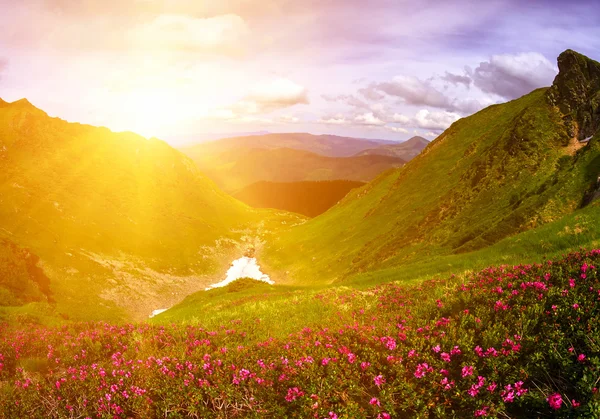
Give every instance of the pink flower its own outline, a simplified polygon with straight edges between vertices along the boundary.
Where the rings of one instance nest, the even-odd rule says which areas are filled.
[[[356,355],[352,353],[347,354],[348,362],[352,364],[354,363],[356,359]]]
[[[436,353],[439,353],[441,350],[440,345],[436,345],[436,346],[431,349]]]
[[[572,305],[573,309],[578,309],[579,308],[579,304],[576,303]]]
[[[487,412],[488,408],[487,406],[482,407],[484,408],[475,411],[474,414],[475,417],[485,417],[487,416]]]
[[[574,399],[571,402],[572,406],[575,408],[580,406],[580,403],[578,402]]]
[[[562,398],[560,394],[559,393],[555,393],[551,395],[546,399],[552,409],[556,410],[560,409],[562,402]]]
[[[441,359],[446,362],[450,362],[451,360],[451,358],[449,354],[444,352],[445,353],[441,353],[440,356]]]
[[[377,398],[373,397],[370,401],[370,405],[373,405],[380,406],[380,402]]]
[[[293,388],[289,388],[287,394],[285,398],[286,401],[291,402],[304,395],[304,392],[299,389],[300,388],[295,387]]]
[[[337,414],[331,411],[329,413],[329,419],[338,419],[338,418]]]
[[[584,354],[579,354],[578,359],[579,362],[583,362],[586,358],[586,355]]]
[[[420,363],[422,364],[418,364],[416,369],[414,375],[417,378],[423,378],[427,372],[430,372],[434,370],[426,363]]]
[[[464,366],[462,369],[462,377],[465,378],[465,377],[473,375],[474,367],[472,366]]]
[[[374,378],[374,382],[378,387],[382,385],[386,382],[385,378],[381,375],[379,375]]]

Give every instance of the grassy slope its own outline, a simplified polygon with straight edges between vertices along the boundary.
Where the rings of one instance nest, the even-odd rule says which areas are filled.
[[[274,208],[297,213],[312,217],[319,215],[334,205],[351,190],[364,185],[364,183],[344,180],[336,180],[332,181],[294,182],[258,182],[248,186],[233,194],[234,197],[256,208]]]
[[[322,325],[319,320],[324,314],[319,301],[312,299],[315,295],[327,289],[335,293],[343,293],[351,289],[364,289],[381,283],[396,282],[403,284],[416,284],[428,279],[457,275],[462,276],[491,265],[505,264],[512,265],[541,262],[548,258],[557,258],[566,253],[584,248],[598,248],[600,244],[600,200],[591,205],[553,222],[502,240],[490,247],[465,254],[436,256],[409,264],[353,276],[350,280],[329,285],[318,281],[301,285],[273,285],[261,284],[254,287],[244,287],[233,292],[227,289],[217,289],[206,292],[202,291],[186,297],[182,302],[157,317],[154,321],[161,323],[184,321],[201,324],[208,327],[240,318],[260,318],[269,325],[264,327],[272,331],[273,335],[284,336],[296,329],[300,319],[310,327]]]
[[[593,185],[600,170],[600,136],[596,136],[589,145],[573,155],[569,155],[569,140],[559,112],[548,104],[545,95],[547,89],[539,89],[519,99],[505,104],[492,106],[472,116],[458,121],[426,148],[423,153],[402,168],[384,174],[366,186],[351,193],[339,204],[321,216],[280,236],[263,254],[263,263],[273,270],[294,272],[283,280],[301,283],[325,282],[369,271],[409,264],[417,260],[480,249],[518,232],[558,219],[579,207],[585,194]]]

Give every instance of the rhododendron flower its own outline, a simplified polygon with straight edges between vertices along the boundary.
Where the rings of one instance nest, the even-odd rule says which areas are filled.
[[[370,405],[375,405],[380,406],[380,402],[377,398],[373,397],[370,401]]]
[[[487,410],[490,409],[486,406],[482,407],[484,408],[475,411],[474,414],[475,417],[486,417],[487,415]]]
[[[464,379],[465,377],[473,375],[474,367],[472,366],[463,366],[461,374]]]
[[[337,414],[331,411],[329,413],[329,419],[338,419],[338,418]]]
[[[586,355],[584,354],[579,354],[578,356],[578,360],[579,362],[583,362],[586,358]]]
[[[291,402],[304,395],[304,392],[299,389],[300,388],[295,387],[293,388],[289,388],[287,394],[285,398],[286,401]]]
[[[439,353],[441,350],[440,345],[436,345],[436,346],[431,349],[436,353]]]
[[[450,362],[451,360],[451,358],[449,354],[444,352],[445,353],[441,353],[440,356],[441,359],[446,362]]]
[[[574,399],[572,399],[571,403],[574,408],[581,406],[579,405],[581,404]]]
[[[551,395],[546,399],[552,409],[556,410],[560,409],[560,408],[562,404],[562,397],[559,393],[555,393]]]
[[[378,387],[382,385],[386,382],[385,378],[381,375],[379,375],[374,378],[374,382]]]

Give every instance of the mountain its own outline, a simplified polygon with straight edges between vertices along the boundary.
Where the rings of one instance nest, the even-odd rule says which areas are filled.
[[[402,168],[386,172],[364,187],[351,192],[335,207],[318,217],[279,235],[263,252],[263,261],[270,269],[279,271],[282,281],[299,282],[340,280],[362,272],[387,269],[413,263],[425,265],[440,255],[458,254],[484,248],[506,237],[561,218],[588,203],[597,191],[600,172],[600,63],[567,49],[558,59],[559,73],[551,87],[538,89],[516,100],[490,107],[456,122]],[[578,231],[598,228],[591,221],[581,222]],[[576,231],[564,231],[565,240]]]
[[[351,190],[364,185],[362,182],[339,180],[331,181],[297,182],[282,183],[278,182],[258,182],[250,185],[238,191],[233,196],[243,202],[255,208],[274,208],[314,217],[324,212],[334,205]]]
[[[381,145],[378,147],[364,150],[356,154],[356,156],[367,155],[382,155],[398,157],[407,161],[417,156],[429,143],[429,141],[422,137],[418,136],[414,136],[408,140],[400,143],[388,144]]]
[[[406,161],[396,157],[375,155],[344,157],[334,157],[324,156],[307,151],[288,148],[259,149],[240,147],[222,153],[207,160],[195,160],[201,171],[216,182],[218,186],[227,191],[236,191],[259,181],[281,182],[317,181],[328,180],[349,180],[363,182],[369,181],[387,169],[402,166]]]
[[[230,197],[199,171],[190,159],[160,140],[144,138],[132,133],[114,133],[107,129],[72,123],[53,118],[24,99],[11,103],[0,101],[0,237],[29,250],[38,257],[51,282],[56,299],[61,304],[70,304],[73,313],[86,308],[86,304],[97,307],[97,316],[128,310],[139,314],[152,309],[144,305],[150,300],[168,304],[168,300],[176,301],[176,294],[202,288],[207,279],[201,275],[221,271],[229,262],[227,252],[245,234],[244,230],[258,223],[264,214]],[[216,252],[219,243],[228,245]]]
[[[197,162],[210,159],[225,152],[242,148],[264,149],[287,148],[306,151],[330,157],[348,157],[367,149],[377,147],[384,144],[391,144],[391,141],[354,138],[331,135],[314,135],[306,133],[274,133],[272,134],[245,136],[241,137],[225,138],[219,140],[180,148],[183,152]]]

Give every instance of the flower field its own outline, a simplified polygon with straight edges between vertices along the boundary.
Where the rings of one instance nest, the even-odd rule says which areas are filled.
[[[598,417],[600,398],[596,389],[600,386],[600,274],[600,250],[570,254],[559,260],[533,265],[491,267],[463,278],[452,277],[409,286],[386,284],[365,290],[325,291],[314,296],[322,306],[341,307],[337,318],[327,318],[319,328],[298,325],[296,333],[258,341],[252,334],[260,320],[253,318],[234,319],[209,331],[196,325],[175,325],[80,323],[55,327],[29,326],[20,328],[5,325],[0,328],[0,414],[16,418],[150,418],[154,417],[193,418],[221,417],[310,418],[523,417]]]

